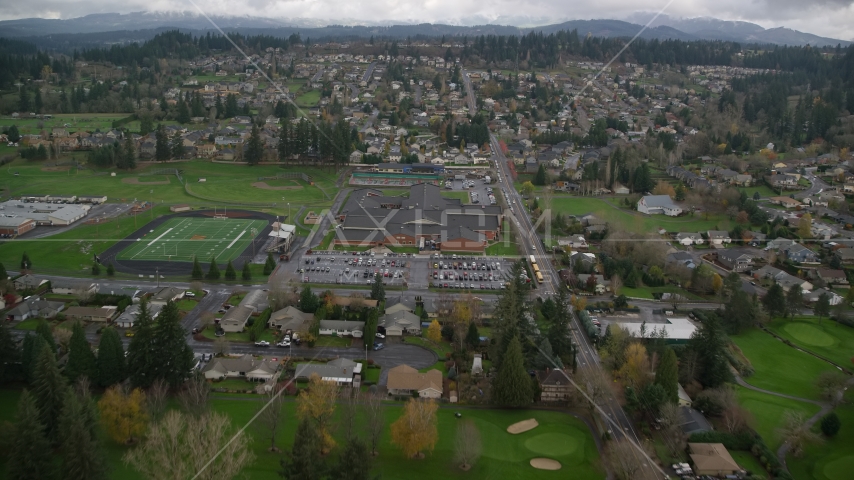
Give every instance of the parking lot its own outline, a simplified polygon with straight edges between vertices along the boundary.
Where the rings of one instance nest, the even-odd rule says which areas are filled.
[[[409,277],[410,264],[413,259],[412,255],[390,253],[378,254],[371,252],[336,252],[321,251],[302,256],[296,271],[303,283],[342,284],[369,284],[373,283],[375,276],[381,276],[385,285],[403,285]]]
[[[435,253],[424,259],[428,262],[427,273],[430,286],[446,289],[475,290],[502,290],[507,280],[506,276],[509,272],[513,261],[500,257],[453,255],[446,255]]]

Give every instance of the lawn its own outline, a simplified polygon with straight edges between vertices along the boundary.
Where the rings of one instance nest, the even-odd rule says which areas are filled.
[[[317,250],[327,250],[329,247],[335,235],[335,231],[334,229],[327,232],[320,244],[318,245]]]
[[[508,221],[504,221],[503,224],[502,232],[500,241],[494,243],[486,248],[485,254],[488,256],[514,256],[518,255],[518,248],[512,237],[510,229],[510,225]]]
[[[846,403],[837,408],[836,412],[842,422],[842,427],[836,437],[830,439],[826,438],[824,443],[807,447],[802,458],[788,457],[787,464],[794,478],[801,480],[846,480],[850,478],[854,469],[854,424],[854,393],[849,389]]]
[[[37,327],[41,320],[42,319],[33,318],[24,320],[17,324],[14,328],[20,330],[25,330],[34,331]]]
[[[306,92],[297,96],[295,102],[298,106],[305,107],[313,107],[317,105],[320,100],[321,96],[321,92],[317,90],[310,90]]]
[[[362,382],[364,383],[368,382],[374,384],[378,384],[381,372],[381,368],[363,368],[362,377]]]
[[[343,337],[327,335],[323,335],[318,337],[315,343],[315,348],[322,347],[349,347],[352,342],[352,337]]]
[[[588,197],[578,197],[556,196],[552,201],[552,207],[555,213],[559,212],[565,215],[576,215],[593,214],[598,218],[605,220],[613,227],[618,227],[627,231],[642,233],[655,233],[659,228],[663,228],[670,232],[686,232],[716,230],[730,230],[732,221],[721,215],[711,215],[707,220],[701,215],[692,216],[688,215],[675,218],[659,215],[648,216],[618,206],[608,200]]]
[[[212,389],[221,389],[235,390],[244,391],[253,389],[259,384],[240,379],[233,379],[227,379],[217,382],[213,382],[210,384]]]
[[[192,262],[194,258],[203,259],[215,258],[218,263],[225,263],[235,258],[243,252],[250,243],[266,226],[267,222],[263,220],[227,219],[176,217],[168,220],[120,252],[116,258],[123,260],[179,261]]]
[[[690,300],[702,300],[702,298],[692,293],[674,286],[654,287],[645,287],[647,286],[632,288],[623,286],[618,293],[634,298],[651,299],[655,298],[654,294],[659,293],[676,293]]]
[[[792,319],[776,319],[769,324],[768,328],[781,337],[806,350],[813,352],[847,368],[851,368],[851,356],[854,351],[854,330],[850,327],[825,319],[819,324],[817,317],[796,317]]]
[[[753,475],[757,475],[763,478],[768,478],[768,474],[767,472],[757,458],[748,451],[740,451],[730,450],[729,452],[738,465],[749,472]]]
[[[824,371],[833,370],[832,366],[808,354],[790,347],[786,345],[769,334],[757,329],[752,329],[730,338],[739,347],[751,363],[756,373],[745,380],[756,387],[776,392],[809,399],[818,399],[818,391],[813,385],[814,380]]]
[[[752,426],[762,437],[772,451],[776,451],[781,442],[777,431],[780,426],[784,413],[789,410],[802,412],[807,419],[819,411],[819,406],[753,391],[737,386],[736,389],[741,405],[751,412],[753,419]]]

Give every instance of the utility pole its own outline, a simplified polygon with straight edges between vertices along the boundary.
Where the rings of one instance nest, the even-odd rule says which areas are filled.
[[[159,267],[156,267],[156,276],[157,288],[159,288],[159,278],[160,280],[159,271]]]

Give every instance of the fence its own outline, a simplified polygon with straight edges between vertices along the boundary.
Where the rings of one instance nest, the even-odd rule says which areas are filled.
[[[139,175],[142,176],[167,175],[174,175],[178,178],[181,183],[183,183],[183,179],[181,175],[182,171],[177,169],[171,168],[158,168]]]
[[[306,183],[313,184],[313,180],[312,177],[304,173],[298,172],[288,172],[286,173],[282,173],[272,176],[258,177],[259,181],[269,180],[288,179],[300,179],[306,182]]]

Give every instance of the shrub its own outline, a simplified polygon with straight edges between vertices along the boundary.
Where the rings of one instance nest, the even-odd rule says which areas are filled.
[[[821,420],[820,426],[823,434],[826,436],[831,437],[835,436],[839,431],[841,427],[841,422],[838,416],[835,412],[831,412],[823,417]]]

